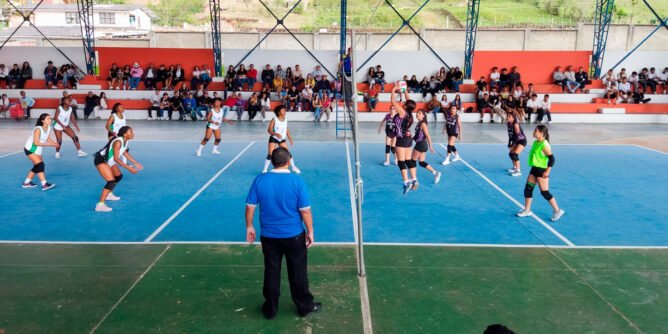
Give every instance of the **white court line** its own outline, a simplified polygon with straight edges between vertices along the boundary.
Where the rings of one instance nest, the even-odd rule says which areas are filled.
[[[17,151],[15,152],[10,153],[0,156],[0,158],[4,158],[9,156],[17,154],[23,151]]]
[[[664,152],[654,149],[640,145],[634,144],[630,144],[633,146],[647,150],[651,151],[665,155],[668,155],[668,153]]]
[[[467,162],[463,158],[460,161],[486,181],[489,184],[520,208],[524,209],[524,206],[503,190],[497,185]],[[537,221],[556,236],[569,246],[576,246],[572,242],[561,234],[555,229],[540,218],[536,215],[532,213],[531,217]],[[439,144],[442,148],[447,149],[443,144]]]
[[[358,279],[360,292],[360,299],[363,324],[363,334],[372,334],[373,332],[370,305],[368,293],[368,289],[366,277],[362,277],[358,275]],[[351,160],[350,155],[350,144],[346,141],[345,145],[346,149],[346,153],[348,173],[350,198],[351,209],[351,213],[353,224],[355,244],[357,249],[359,241],[358,231],[359,223],[356,214],[356,205],[354,191]],[[360,260],[357,255],[358,265]]]
[[[109,316],[120,304],[135,287],[146,275],[160,259],[170,248],[172,246],[168,245],[165,248],[154,260],[146,269],[135,281],[123,295],[119,299],[109,310],[97,324],[90,330],[89,334],[95,333],[102,324]]]
[[[226,165],[222,168],[205,184],[187,201],[159,227],[147,238],[145,240],[146,243],[150,242],[168,225],[187,207],[206,189],[228,168],[242,156],[255,142],[251,142]]]

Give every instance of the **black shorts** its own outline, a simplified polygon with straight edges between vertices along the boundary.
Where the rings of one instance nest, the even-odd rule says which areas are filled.
[[[525,147],[527,146],[527,140],[525,139],[522,140],[517,142],[514,142],[512,146],[521,145]]]
[[[457,137],[459,136],[457,132],[447,132],[448,137]]]
[[[36,154],[32,152],[31,152],[28,150],[24,148],[24,152],[26,155],[27,156],[31,155],[32,154]]]
[[[105,163],[106,163],[106,161],[103,156],[98,153],[96,155],[95,153],[94,162],[95,166]]]
[[[544,173],[546,170],[545,168],[535,167],[531,167],[530,174],[538,178],[542,178]]]
[[[397,137],[396,142],[396,147],[407,148],[411,148],[413,140],[411,137]]]
[[[414,149],[419,152],[422,153],[428,152],[427,151],[429,146],[427,141],[426,140],[422,140],[424,141],[416,142]]]
[[[385,132],[387,137],[391,138],[395,138],[397,137],[396,134],[390,131],[386,130]]]
[[[270,136],[269,139],[269,143],[272,143],[279,144],[279,145],[286,142],[286,140],[285,139],[281,139],[280,141],[272,136]]]

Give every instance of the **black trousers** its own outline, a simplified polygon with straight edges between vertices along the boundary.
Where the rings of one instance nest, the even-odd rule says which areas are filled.
[[[312,295],[309,291],[309,287],[307,273],[307,251],[305,243],[305,235],[303,232],[296,236],[288,238],[273,238],[261,237],[262,248],[265,264],[263,293],[265,300],[262,309],[265,316],[272,317],[277,314],[280,292],[280,281],[283,255],[285,256],[287,265],[288,277],[292,299],[296,306],[299,314],[305,314],[313,309],[314,305]]]

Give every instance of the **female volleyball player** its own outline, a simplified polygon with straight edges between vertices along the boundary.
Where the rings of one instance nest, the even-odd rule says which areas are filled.
[[[427,149],[432,153],[434,153],[432,142],[428,129],[428,126],[426,114],[424,110],[418,110],[416,115],[418,122],[416,126],[414,138],[415,142],[415,146],[412,153],[412,161],[418,161],[420,166],[426,169],[432,173],[434,177],[434,184],[440,183],[441,173],[432,167],[425,161]],[[415,189],[420,184],[415,177]]]
[[[548,128],[544,125],[538,125],[534,131],[532,136],[536,139],[533,143],[529,156],[529,164],[531,168],[524,191],[525,201],[525,208],[521,211],[517,213],[517,217],[526,217],[532,215],[531,208],[533,191],[537,182],[542,195],[547,200],[552,207],[554,211],[550,221],[557,221],[564,215],[565,211],[559,208],[555,199],[549,191],[549,175],[554,164],[555,160],[549,142],[549,135]]]
[[[393,120],[394,117],[397,113],[395,106],[390,106],[390,113],[386,114],[383,120],[382,120],[378,129],[379,134],[384,125],[386,137],[385,142],[385,162],[382,164],[385,166],[389,166],[390,162],[390,155],[391,153],[395,155],[394,163],[397,164],[396,151],[396,125]]]
[[[201,152],[204,147],[210,139],[213,132],[214,138],[215,136],[213,151],[212,149],[212,154],[220,154],[220,151],[218,151],[218,146],[221,141],[221,132],[220,127],[223,122],[231,125],[235,124],[232,121],[223,117],[222,104],[222,98],[215,98],[212,106],[206,117],[207,121],[207,124],[205,132],[205,136],[196,152],[197,157],[201,156]]]
[[[450,155],[454,154],[455,156],[452,161],[456,161],[460,160],[459,154],[455,146],[456,139],[461,139],[461,121],[459,116],[457,113],[457,107],[453,104],[451,106],[449,111],[446,115],[445,124],[442,132],[443,134],[447,133],[448,137],[447,154],[445,160],[440,164],[445,165],[450,164]]]
[[[105,200],[114,201],[120,200],[121,198],[112,193],[116,186],[121,180],[123,176],[119,167],[119,165],[123,167],[134,174],[143,169],[143,166],[134,159],[130,154],[128,150],[129,141],[135,137],[132,128],[125,126],[118,130],[117,136],[110,140],[107,145],[95,154],[94,163],[99,173],[106,182],[99,201],[95,207],[95,211],[100,212],[109,212],[113,210],[105,204]],[[124,157],[132,163],[132,165],[125,163],[121,157]]]
[[[508,146],[509,150],[509,156],[513,165],[514,166],[507,171],[513,176],[520,176],[522,175],[520,166],[519,155],[527,145],[527,140],[520,123],[523,118],[510,110],[506,115],[508,136],[509,138]]]
[[[42,159],[42,147],[49,146],[58,148],[59,144],[50,138],[52,117],[47,113],[43,113],[39,117],[33,130],[32,134],[28,139],[24,147],[24,151],[28,158],[33,163],[33,167],[28,174],[22,186],[24,188],[34,188],[38,186],[32,182],[32,180],[36,174],[40,180],[42,186],[42,190],[45,191],[55,187],[55,184],[48,183],[45,176],[45,165]]]
[[[401,175],[403,182],[403,193],[405,194],[412,189],[416,189],[417,184],[416,177],[416,162],[412,158],[411,148],[413,139],[411,133],[411,126],[413,122],[412,112],[416,109],[416,102],[410,99],[408,93],[404,91],[405,105],[403,106],[397,102],[397,97],[400,87],[396,84],[392,91],[391,98],[391,102],[397,111],[392,121],[395,123],[397,136],[396,141],[396,154]],[[411,176],[410,180],[408,176],[409,171]]]
[[[274,109],[275,117],[271,120],[267,131],[270,135],[268,143],[268,153],[264,164],[263,173],[266,173],[271,163],[271,155],[274,149],[280,146],[287,149],[286,138],[290,142],[290,146],[295,144],[288,128],[288,121],[286,115],[287,108],[283,105],[279,105]],[[290,161],[291,170],[297,174],[301,173],[300,169],[295,165],[293,157]]]
[[[115,103],[112,108],[110,117],[108,119],[105,126],[108,132],[108,139],[112,139],[113,137],[117,136],[118,132],[122,127],[126,126],[126,120],[124,116],[124,106],[120,103]]]
[[[60,159],[60,151],[62,143],[62,133],[65,132],[73,141],[78,153],[78,157],[84,157],[88,154],[81,150],[78,136],[77,136],[70,126],[70,121],[75,128],[77,132],[80,132],[78,125],[72,111],[73,110],[70,105],[70,97],[64,97],[61,104],[57,109],[54,117],[55,121],[53,128],[58,145],[56,149],[55,159]]]

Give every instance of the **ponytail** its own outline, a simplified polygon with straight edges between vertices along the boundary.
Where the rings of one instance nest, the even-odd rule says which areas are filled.
[[[545,140],[547,140],[549,143],[549,132],[547,126],[543,125],[539,125],[535,128],[540,132],[541,132]]]
[[[44,121],[48,115],[49,116],[51,115],[47,113],[42,113],[39,117],[36,122],[36,126],[42,127],[44,125]]]
[[[115,103],[112,108],[111,113],[112,114],[116,114],[118,111],[119,107],[123,106],[122,105],[121,103]]]
[[[125,134],[126,133],[132,129],[131,127],[127,126],[123,126],[118,132],[117,137],[123,137]]]

